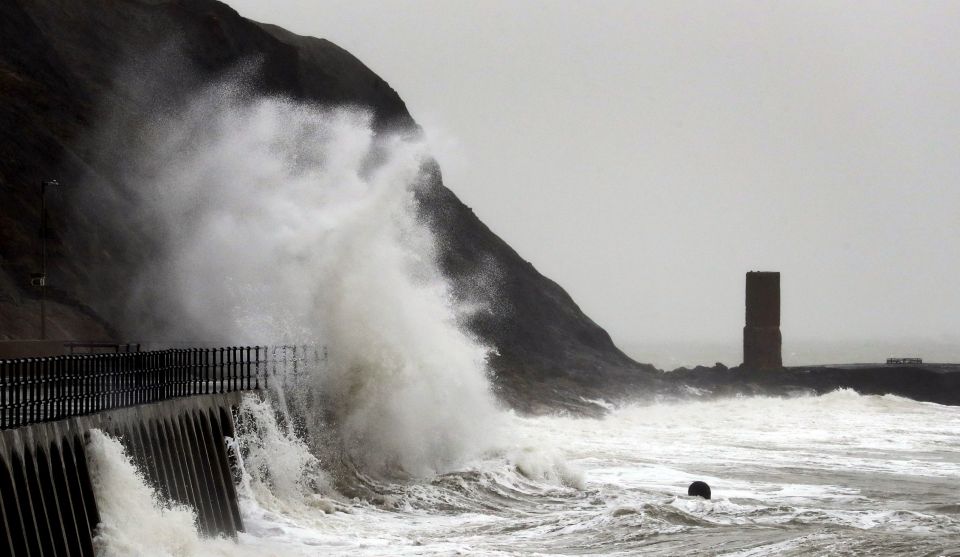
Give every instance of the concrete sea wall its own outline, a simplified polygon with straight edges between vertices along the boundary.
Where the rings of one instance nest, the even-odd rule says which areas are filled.
[[[87,434],[92,429],[99,429],[118,438],[154,488],[166,498],[196,510],[199,528],[204,534],[234,536],[243,529],[230,463],[231,459],[225,439],[234,435],[233,408],[240,402],[241,392],[198,395],[122,408],[0,431],[0,554],[19,555],[93,555],[93,539],[99,519],[85,448]]]

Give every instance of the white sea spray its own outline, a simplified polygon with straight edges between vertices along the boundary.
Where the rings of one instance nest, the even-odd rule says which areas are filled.
[[[496,443],[499,415],[490,387],[487,359],[491,351],[463,328],[465,312],[476,311],[476,303],[460,304],[438,267],[435,237],[419,218],[416,191],[429,186],[431,162],[425,145],[415,133],[386,134],[375,131],[372,115],[359,109],[327,109],[278,98],[247,99],[238,89],[220,85],[199,96],[185,109],[157,120],[139,136],[140,152],[130,152],[125,171],[141,216],[159,245],[157,254],[138,279],[140,299],[157,301],[172,318],[162,334],[175,338],[196,338],[240,344],[294,344],[324,347],[324,363],[304,369],[308,375],[288,397],[311,401],[298,409],[307,437],[326,437],[333,428],[343,453],[363,472],[379,476],[426,476],[455,469]]]

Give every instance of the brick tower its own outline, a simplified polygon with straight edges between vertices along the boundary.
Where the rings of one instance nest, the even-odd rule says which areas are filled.
[[[782,368],[780,320],[780,272],[747,272],[746,277],[746,307],[745,326],[743,332],[743,367],[757,369],[777,369]]]

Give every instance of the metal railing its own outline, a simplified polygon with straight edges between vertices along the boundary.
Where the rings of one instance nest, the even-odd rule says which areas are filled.
[[[259,389],[262,374],[265,383],[266,349],[262,347],[225,347],[214,348],[173,349],[145,352],[67,355],[52,357],[0,360],[0,430],[187,396],[254,390]]]

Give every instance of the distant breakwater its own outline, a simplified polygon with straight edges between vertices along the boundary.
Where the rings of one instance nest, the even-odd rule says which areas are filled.
[[[664,373],[663,377],[675,385],[694,388],[703,395],[708,393],[712,396],[757,395],[783,396],[805,392],[824,394],[840,389],[851,389],[863,395],[895,395],[919,401],[958,406],[960,402],[960,364],[929,364],[915,365],[854,364],[840,365],[794,366],[777,370],[753,369],[743,366],[728,369],[724,366],[684,368]]]

